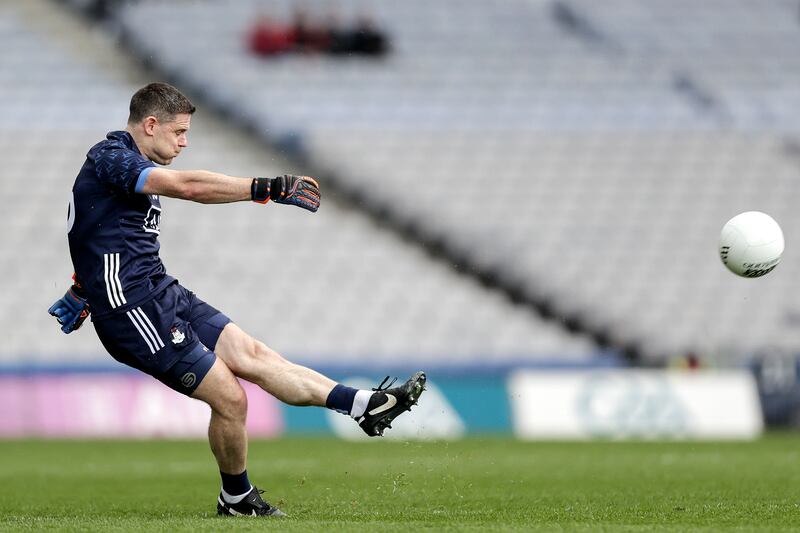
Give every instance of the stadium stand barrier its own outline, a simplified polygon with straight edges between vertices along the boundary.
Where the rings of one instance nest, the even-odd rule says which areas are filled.
[[[279,254],[250,248],[240,231],[252,222],[252,214],[222,207],[225,216],[200,220],[187,206],[170,205],[171,236],[164,235],[168,266],[206,290],[203,294],[253,331],[284,317],[288,328],[269,335],[286,353],[343,377],[426,364],[440,372],[442,396],[460,416],[440,421],[453,435],[474,428],[510,428],[511,414],[463,420],[458,380],[489,371],[484,387],[495,398],[506,398],[506,378],[518,367],[539,367],[555,360],[570,366],[620,365],[619,352],[644,365],[661,366],[695,352],[706,366],[753,366],[769,421],[788,423],[799,404],[796,379],[774,389],[775,357],[752,358],[759,349],[784,353],[790,362],[799,340],[787,295],[800,266],[789,260],[756,286],[726,274],[714,254],[720,223],[736,212],[756,208],[773,213],[789,236],[800,226],[795,212],[797,168],[791,149],[797,126],[797,71],[783,4],[769,5],[754,22],[743,4],[724,10],[687,3],[644,7],[630,0],[615,0],[613,10],[601,10],[589,2],[511,1],[499,7],[478,3],[375,2],[375,16],[390,23],[393,51],[382,65],[298,58],[265,64],[247,56],[240,38],[259,3],[130,3],[106,19],[109,28],[157,75],[189,89],[194,97],[249,133],[237,136],[214,118],[195,126],[194,154],[184,164],[248,172],[289,168],[324,176],[332,198],[322,229],[299,217],[268,217],[271,230],[292,228],[304,238],[302,248],[280,252],[280,262],[317,280],[307,294],[326,294],[325,301],[296,302],[278,288],[268,305],[253,301],[246,289]],[[100,130],[123,122],[119,107],[139,81],[107,62],[100,66],[57,45],[61,37],[30,17],[25,8],[4,6],[0,13],[5,49],[3,73],[13,94],[0,127],[0,144],[11,178],[0,185],[10,199],[27,179],[26,167],[39,166],[35,206],[20,199],[11,216],[19,232],[0,237],[3,249],[22,249],[36,259],[23,277],[17,260],[4,257],[3,277],[22,280],[4,320],[20,324],[3,349],[4,379],[46,380],[55,373],[68,385],[76,368],[101,374],[109,369],[98,343],[83,331],[66,357],[64,338],[42,312],[61,288],[30,280],[53,279],[55,269],[70,271],[58,228],[69,175]],[[328,427],[318,416],[292,412],[268,431]],[[194,28],[180,50],[155,36],[177,18]],[[701,35],[711,23],[747,29],[749,49],[736,49],[736,36],[721,32],[711,44]],[[199,248],[210,235],[220,242],[218,257],[198,272]],[[314,316],[320,327],[311,338],[290,324]],[[235,276],[243,288],[224,292],[208,280]],[[681,10],[697,11],[687,27],[673,21]],[[44,114],[32,113],[40,99],[53,97]],[[290,13],[290,2],[276,2],[276,13]],[[51,152],[48,161],[39,161],[43,146]],[[355,9],[355,2],[340,2],[342,10]],[[731,50],[747,61],[730,62]]]

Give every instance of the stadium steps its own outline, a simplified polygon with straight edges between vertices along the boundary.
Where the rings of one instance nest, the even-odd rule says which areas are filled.
[[[162,256],[168,269],[203,298],[227,312],[238,324],[297,361],[320,366],[371,368],[526,363],[552,359],[584,361],[597,355],[597,347],[586,337],[569,334],[475,282],[470,276],[461,276],[326,193],[325,206],[314,216],[297,209],[243,205],[200,206],[164,198]],[[0,355],[0,367],[55,365],[110,365],[110,360],[93,334],[83,330],[65,338],[45,310],[67,287],[71,269],[64,232],[67,200],[73,179],[88,148],[107,131],[124,126],[130,94],[154,75],[135,66],[107,34],[94,32],[59,5],[35,0],[24,3],[0,2],[0,29],[0,44],[7,53],[0,56],[1,70],[15,99],[0,101],[0,156],[4,161],[4,177],[0,184],[12,230],[0,233],[0,274],[7,303],[0,310],[0,321],[8,327]],[[201,107],[194,118],[189,148],[176,164],[178,168],[213,168],[237,175],[272,175],[286,171],[301,173],[304,169],[267,148],[256,138]]]
[[[205,91],[215,103],[246,122],[266,140],[288,149],[337,177],[337,185],[356,205],[433,250],[461,270],[569,326],[657,363],[691,350],[730,362],[765,345],[791,348],[792,328],[785,318],[794,308],[780,296],[790,290],[795,271],[789,250],[785,262],[773,275],[755,284],[726,274],[716,257],[716,238],[723,221],[742,210],[761,209],[774,215],[789,234],[798,223],[793,213],[797,168],[786,158],[782,144],[797,131],[797,69],[779,67],[796,63],[795,8],[781,1],[764,6],[754,19],[746,3],[698,5],[689,1],[644,5],[633,0],[617,0],[600,8],[590,1],[564,2],[613,43],[606,54],[564,32],[553,16],[553,1],[504,2],[502,9],[479,2],[373,2],[370,7],[394,37],[395,53],[382,64],[292,57],[266,62],[247,55],[241,42],[258,3],[172,5],[145,1],[124,10],[121,21],[141,55],[153,56],[164,70]],[[167,28],[178,15],[198,29],[178,60],[169,45],[141,31],[146,22]],[[271,3],[272,16],[290,18],[292,3]],[[710,112],[701,105],[709,90],[725,113]],[[354,13],[360,4],[346,0],[336,4],[343,13]],[[321,14],[328,5],[311,1],[305,8]],[[224,70],[226,83],[213,83]],[[746,50],[736,40],[746,34]]]

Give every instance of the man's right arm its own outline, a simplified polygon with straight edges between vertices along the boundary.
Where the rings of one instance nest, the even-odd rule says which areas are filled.
[[[203,203],[224,203],[251,200],[251,183],[253,178],[243,178],[202,170],[175,170],[156,167],[149,171],[141,184],[137,184],[136,193],[160,195]]]
[[[294,205],[314,212],[319,208],[320,194],[317,182],[310,177],[285,175],[274,178],[243,178],[202,170],[175,170],[155,167],[144,172],[135,188],[137,193],[161,195],[203,203],[225,203],[250,200],[266,204],[271,198],[274,202]]]

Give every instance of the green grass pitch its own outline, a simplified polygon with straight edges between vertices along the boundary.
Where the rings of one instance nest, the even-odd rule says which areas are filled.
[[[250,443],[250,479],[267,490],[266,496],[290,515],[288,519],[218,518],[214,512],[219,480],[205,441],[0,441],[0,531],[218,531],[222,530],[345,531],[781,531],[800,530],[800,436],[774,435],[752,443],[610,443],[525,443],[503,438],[474,438],[452,443],[349,443],[327,438],[290,438]]]

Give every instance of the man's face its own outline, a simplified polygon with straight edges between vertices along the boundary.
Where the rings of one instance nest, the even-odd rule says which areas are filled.
[[[152,126],[152,143],[150,149],[150,153],[146,155],[153,161],[161,165],[169,165],[180,153],[182,149],[188,146],[188,142],[187,135],[190,128],[191,115],[187,114],[177,114],[172,121],[164,122],[160,122],[156,121]]]

